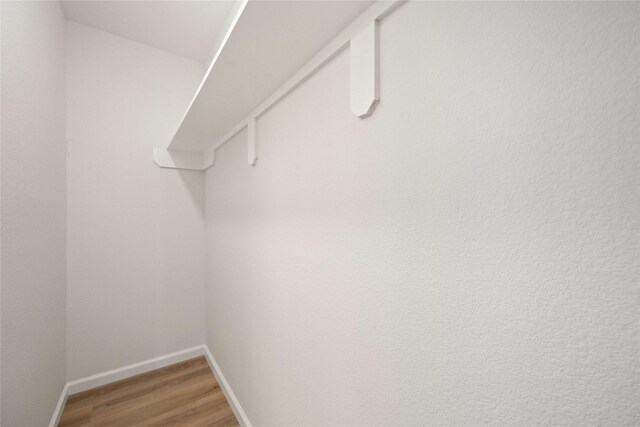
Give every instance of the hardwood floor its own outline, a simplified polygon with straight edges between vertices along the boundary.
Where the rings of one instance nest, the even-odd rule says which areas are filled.
[[[114,383],[69,396],[59,424],[60,427],[75,426],[157,426],[161,425],[204,426],[235,426],[239,425],[205,358],[199,357],[193,359],[119,381]]]

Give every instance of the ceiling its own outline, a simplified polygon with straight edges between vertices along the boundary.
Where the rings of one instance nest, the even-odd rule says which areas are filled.
[[[83,0],[85,1],[59,1],[66,19],[93,27],[116,35],[203,63],[207,63],[218,40],[225,31],[227,17],[231,11],[234,1],[104,1]]]

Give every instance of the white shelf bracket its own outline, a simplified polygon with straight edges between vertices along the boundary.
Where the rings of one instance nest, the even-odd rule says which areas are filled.
[[[249,120],[248,125],[248,161],[249,165],[254,166],[256,165],[258,158],[258,146],[257,123],[257,119],[258,118],[254,117]]]
[[[365,118],[370,116],[374,111],[380,100],[379,57],[379,26],[377,18],[358,34],[351,38],[350,43],[350,60],[351,110],[358,118]]]
[[[154,148],[153,155],[154,162],[161,168],[176,169],[203,171],[207,169],[213,165],[215,160],[215,152],[213,149],[202,152],[185,151],[177,150],[172,150],[161,148]]]

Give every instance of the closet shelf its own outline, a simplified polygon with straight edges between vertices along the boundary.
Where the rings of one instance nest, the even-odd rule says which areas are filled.
[[[182,120],[168,147],[154,149],[154,160],[160,167],[181,169],[204,170],[213,165],[215,158],[215,149],[231,138],[245,127],[249,127],[248,163],[255,166],[257,159],[257,121],[260,115],[290,92],[342,50],[351,44],[351,108],[355,115],[364,118],[371,114],[379,101],[378,62],[378,23],[402,2],[396,1],[299,1],[245,1],[238,3],[228,25],[228,30]]]

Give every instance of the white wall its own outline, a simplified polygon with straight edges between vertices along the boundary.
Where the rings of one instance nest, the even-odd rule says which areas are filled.
[[[152,161],[152,148],[168,144],[202,76],[204,65],[68,21],[67,29],[68,245],[68,379],[75,379],[200,344],[204,341],[204,266],[203,177],[196,172],[160,169]]]
[[[254,169],[246,165],[246,134],[240,134],[219,150],[215,166],[206,172],[208,345],[253,425],[535,425],[590,424],[629,425],[638,421],[638,312],[639,148],[638,137],[639,3],[420,3],[403,5],[381,24],[382,102],[371,118],[361,121],[349,112],[349,56],[345,51],[259,120],[259,162]]]
[[[48,425],[65,382],[65,345],[66,253],[65,236],[66,222],[65,195],[66,175],[64,43],[65,21],[57,2],[2,2],[1,11],[1,160],[1,347],[1,389],[2,425],[6,427],[32,427]]]

